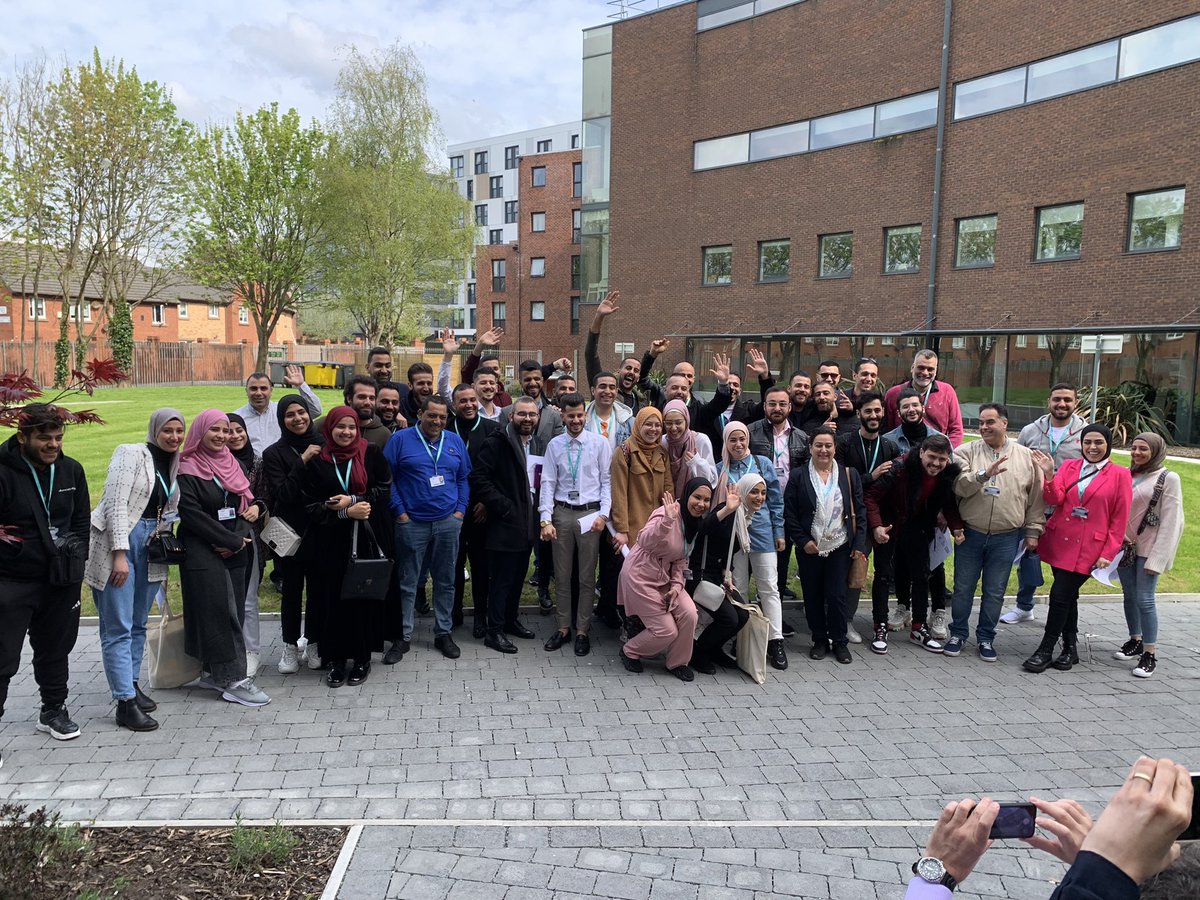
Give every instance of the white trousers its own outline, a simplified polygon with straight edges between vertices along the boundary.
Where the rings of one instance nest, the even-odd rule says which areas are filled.
[[[756,598],[770,625],[769,640],[782,639],[782,609],[777,576],[777,553],[773,552],[750,553],[740,552],[736,553],[733,561],[732,572],[735,586],[744,597],[749,599],[749,581],[751,569],[755,578],[757,591]]]

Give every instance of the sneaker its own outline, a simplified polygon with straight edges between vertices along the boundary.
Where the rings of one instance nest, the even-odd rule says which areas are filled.
[[[1123,660],[1141,659],[1144,653],[1143,640],[1131,638],[1114,653],[1114,659]]]
[[[888,651],[888,629],[886,624],[880,624],[875,629],[873,639],[870,645],[871,652],[881,655],[885,655]]]
[[[847,628],[847,639],[850,644],[860,644],[864,641],[861,635],[852,626]]]
[[[64,741],[76,738],[80,735],[80,727],[71,720],[65,706],[59,706],[53,709],[42,711],[36,726],[37,731],[48,733],[56,740]]]
[[[997,654],[991,641],[981,641],[978,645],[978,654],[981,659],[987,662],[995,662],[997,659]]]
[[[256,686],[252,678],[247,678],[223,688],[222,698],[227,701],[250,707],[261,707],[270,703],[271,699],[268,695]]]
[[[947,642],[943,645],[943,655],[947,657],[958,657],[962,652],[964,640],[957,637],[951,636]]]
[[[947,610],[942,609],[933,611],[929,628],[932,636],[939,641],[945,641],[948,637],[948,624],[949,616]]]
[[[894,631],[900,631],[908,629],[911,624],[911,613],[910,608],[897,604],[889,617],[888,624],[889,630]]]
[[[1133,675],[1140,678],[1148,678],[1152,676],[1156,668],[1156,658],[1155,654],[1148,652],[1143,652],[1136,667],[1132,671]]]
[[[935,639],[930,631],[924,624],[920,624],[913,627],[910,631],[909,637],[910,641],[919,645],[924,649],[930,652],[937,653],[942,653],[944,649],[943,644],[939,641]]]
[[[304,654],[303,659],[308,668],[312,670],[321,670],[323,666],[318,646],[306,642],[304,648]]]
[[[289,644],[285,643],[281,655],[280,659],[277,665],[277,669],[280,674],[295,674],[299,669],[300,659],[298,649],[296,644]]]
[[[217,691],[221,691],[222,687],[216,683],[211,674],[202,671],[201,675],[194,684],[198,688]]]
[[[1034,620],[1034,615],[1032,610],[1025,610],[1018,608],[1014,608],[1000,617],[999,622],[1005,624],[1016,624],[1022,622]]]
[[[247,677],[252,678],[257,674],[261,662],[261,658],[259,652],[247,651]]]

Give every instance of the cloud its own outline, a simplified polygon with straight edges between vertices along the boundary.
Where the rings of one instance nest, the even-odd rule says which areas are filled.
[[[367,52],[379,45],[374,38],[364,33],[333,28],[292,12],[283,21],[269,24],[240,24],[228,30],[229,41],[243,51],[241,62],[248,68],[269,75],[297,81],[319,95],[332,92],[345,48],[352,44]]]

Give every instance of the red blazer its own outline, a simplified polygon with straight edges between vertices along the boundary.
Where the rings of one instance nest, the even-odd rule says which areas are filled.
[[[1046,504],[1055,504],[1055,511],[1047,523],[1037,551],[1042,560],[1055,567],[1083,574],[1091,571],[1099,558],[1112,559],[1122,546],[1132,498],[1132,480],[1129,470],[1110,461],[1088,484],[1081,500],[1077,484],[1084,461],[1076,459],[1065,462],[1051,479],[1044,483],[1043,493]],[[1072,511],[1077,507],[1087,508],[1088,514],[1086,519],[1075,516]]]

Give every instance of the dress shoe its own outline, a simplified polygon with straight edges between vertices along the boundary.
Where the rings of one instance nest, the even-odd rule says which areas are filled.
[[[362,684],[368,678],[371,668],[370,662],[360,663],[356,661],[349,674],[347,681],[350,686],[354,686]]]
[[[157,710],[157,703],[144,693],[137,682],[134,682],[135,696],[138,706],[142,711],[148,713]]]
[[[458,659],[461,653],[459,648],[453,640],[452,636],[447,634],[435,636],[434,647],[441,651],[444,657],[451,659]]]
[[[773,667],[779,670],[786,670],[788,666],[788,662],[782,639],[768,641],[767,650],[767,659]]]
[[[332,664],[326,676],[327,685],[331,688],[339,688],[345,684],[346,680],[346,673],[344,663]]]
[[[1053,651],[1043,649],[1039,647],[1032,656],[1025,660],[1022,665],[1025,670],[1034,673],[1040,673],[1045,671],[1049,667],[1053,657]]]
[[[836,661],[841,664],[850,664],[853,658],[847,645],[842,643],[838,643],[833,646],[833,650]]]
[[[710,660],[706,658],[700,657],[694,654],[690,663],[691,668],[695,671],[708,675],[716,674],[716,665]]]
[[[137,732],[153,731],[159,727],[159,723],[143,711],[138,705],[136,697],[117,701],[115,718],[118,726]]]
[[[625,655],[623,648],[619,649],[619,656],[623,666],[627,671],[640,674],[643,670],[643,665],[640,659],[631,658]]]
[[[485,637],[487,633],[487,626],[486,621],[476,618],[473,623],[473,627],[472,634],[475,639],[481,639]]]
[[[1051,663],[1052,667],[1061,671],[1067,671],[1071,670],[1072,666],[1079,663],[1079,658],[1077,652],[1077,644],[1073,641],[1068,642],[1064,640],[1062,653]]]
[[[828,644],[823,641],[814,644],[810,650],[809,655],[812,660],[822,660],[827,656],[828,650]]]
[[[401,661],[405,652],[400,641],[393,641],[388,649],[384,654],[381,662],[385,665],[394,665]]]
[[[556,651],[566,644],[570,642],[571,637],[569,631],[565,633],[556,630],[544,644],[544,649],[548,651]]]
[[[682,665],[669,669],[668,671],[684,682],[693,682],[695,675],[693,669],[687,665]]]
[[[539,607],[541,615],[550,615],[554,609],[554,603],[547,589],[539,589],[538,593]]]
[[[506,654],[513,654],[517,653],[519,648],[510,641],[502,634],[487,634],[484,640],[485,646],[498,652]]]
[[[586,634],[581,633],[576,636],[574,647],[574,652],[577,657],[582,657],[590,654],[590,637]]]
[[[520,620],[517,620],[507,625],[504,630],[505,633],[519,638],[528,639],[532,639],[536,637],[535,633],[520,622]]]
[[[401,639],[397,642],[400,646],[401,652],[406,653],[410,652],[411,648],[410,640],[406,639]]]
[[[798,600],[797,594],[788,587],[785,587],[780,590],[780,597],[782,601],[792,602]]]

